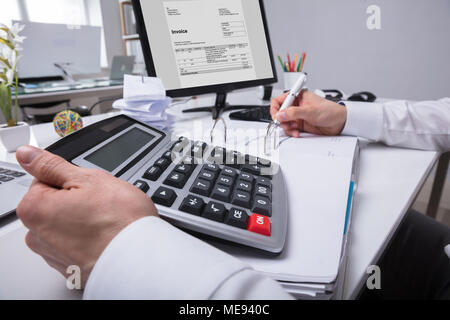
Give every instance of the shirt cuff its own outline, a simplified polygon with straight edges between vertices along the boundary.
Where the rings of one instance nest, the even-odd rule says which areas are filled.
[[[89,277],[84,292],[83,299],[208,299],[227,279],[240,272],[250,268],[241,261],[183,232],[158,217],[146,217],[134,222],[121,231],[108,245],[100,256]]]
[[[365,138],[370,140],[379,141],[381,137],[383,126],[383,108],[382,104],[376,103],[357,102],[345,101],[345,105],[347,109],[347,119],[346,124],[342,132],[343,135],[356,136]]]

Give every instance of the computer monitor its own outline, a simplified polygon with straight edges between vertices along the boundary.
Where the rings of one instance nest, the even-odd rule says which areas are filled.
[[[212,109],[214,118],[218,118],[218,114],[226,105],[226,94],[232,90],[276,83],[277,79],[264,9],[262,0],[132,0],[148,75],[161,78],[169,96],[173,97],[188,96],[210,93],[218,93],[216,104]],[[233,108],[244,108],[247,106],[236,106]],[[206,107],[197,111],[207,111]]]
[[[18,68],[18,74],[20,79],[43,78],[59,76],[63,75],[62,70],[54,65],[58,64],[71,74],[92,74],[101,72],[101,28],[90,26],[70,26],[62,24],[55,24],[15,21],[26,26],[21,35],[27,37],[22,46],[24,50],[19,53],[22,55]]]

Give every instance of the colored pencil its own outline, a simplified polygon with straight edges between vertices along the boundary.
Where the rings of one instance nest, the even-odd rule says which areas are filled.
[[[287,61],[285,64],[286,68],[286,72],[291,72],[290,69],[289,63]]]
[[[301,72],[300,68],[301,68],[302,63],[303,59],[303,54],[302,57],[301,57],[297,68],[297,72]]]
[[[280,55],[278,53],[278,58],[283,70],[286,71],[287,71],[285,67],[285,64],[282,59]]]
[[[292,72],[293,70],[291,68],[291,64],[292,66],[291,61],[290,54],[287,54],[288,62],[288,72]]]
[[[296,54],[294,62],[292,64],[291,68],[292,72],[295,72],[296,67],[299,55],[297,54]]]
[[[303,70],[304,65],[307,55],[305,51],[303,54],[302,64],[301,65],[300,71],[302,72]]]

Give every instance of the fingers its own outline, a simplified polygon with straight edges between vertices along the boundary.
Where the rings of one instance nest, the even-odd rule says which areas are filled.
[[[281,106],[289,93],[286,93],[284,94],[273,99],[272,99],[270,108],[270,112],[273,119],[275,119],[276,115],[278,112]]]
[[[57,192],[57,190],[46,185],[36,180],[34,180],[27,193],[23,198],[17,207],[16,214],[26,227],[30,229],[34,229],[41,224],[41,221],[45,219],[42,215],[45,214],[49,214],[50,211],[49,204],[53,206],[52,201],[47,201],[49,193]],[[55,197],[54,201],[58,200]]]
[[[300,131],[304,130],[303,129],[303,122],[297,121],[293,121],[289,122],[286,122],[281,124],[282,129],[283,129],[286,134],[287,135],[292,137],[296,137],[296,138],[300,137]]]
[[[40,149],[30,146],[25,146],[18,149],[16,155],[18,161],[24,169],[38,180],[51,186],[59,187],[63,187],[65,182],[68,182],[73,175],[73,173],[79,169],[62,158]]]
[[[277,120],[281,122],[282,123],[286,122],[302,120],[309,121],[311,120],[312,112],[310,107],[297,106],[293,106],[279,112],[276,116],[277,116]]]

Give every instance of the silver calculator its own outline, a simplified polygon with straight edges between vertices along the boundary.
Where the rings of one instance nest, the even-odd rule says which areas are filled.
[[[204,235],[277,254],[283,250],[286,236],[288,213],[285,185],[281,170],[277,164],[267,160],[220,147],[213,146],[201,141],[192,141],[184,137],[180,137],[173,141],[168,134],[124,115],[120,115],[90,125],[50,146],[47,150],[62,157],[78,166],[103,170],[132,184],[147,194],[157,206],[160,216],[176,226],[200,236]]]

